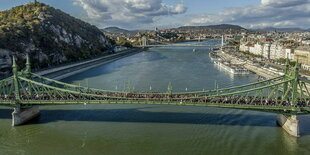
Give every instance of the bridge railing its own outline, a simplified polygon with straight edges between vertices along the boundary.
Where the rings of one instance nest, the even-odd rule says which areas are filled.
[[[62,88],[55,87],[50,85],[34,81],[28,79],[23,77],[19,77],[20,81],[21,90],[21,94],[23,94],[22,100],[31,100],[42,96],[48,99],[56,98],[60,100],[101,100],[99,99],[105,100],[109,99],[128,100],[177,100],[179,101],[184,100],[188,100],[207,99],[216,100],[217,98],[229,96],[229,97],[233,96],[237,96],[241,94],[247,94],[244,96],[249,96],[255,92],[259,91],[261,92],[265,89],[273,89],[273,91],[278,90],[278,86],[291,81],[290,80],[279,82],[275,84],[271,84],[246,90],[242,90],[235,92],[227,93],[219,92],[219,94],[211,95],[200,96],[195,94],[188,96],[177,94],[154,94],[148,93],[150,94],[127,93],[111,94],[104,92],[99,93],[99,91],[95,94]],[[30,93],[30,88],[31,90],[32,93]],[[261,96],[265,94],[262,93]]]
[[[214,94],[218,92],[224,93],[225,92],[233,92],[242,89],[249,89],[253,87],[255,87],[254,88],[259,86],[268,84],[273,83],[277,81],[283,80],[283,76],[278,77],[266,80],[253,83],[233,87],[217,89],[201,91],[185,92],[169,92],[171,93],[165,92],[143,92],[115,91],[98,89],[81,86],[66,83],[54,80],[40,76],[32,73],[32,77],[38,81],[48,84],[53,85],[57,85],[60,87],[66,88],[67,89],[74,90],[82,92],[93,93],[93,94],[100,93],[119,94],[129,94],[127,93],[136,94],[146,94],[144,95],[153,94],[164,94],[169,95],[167,94],[184,95],[197,95],[201,96],[206,95],[210,95]]]

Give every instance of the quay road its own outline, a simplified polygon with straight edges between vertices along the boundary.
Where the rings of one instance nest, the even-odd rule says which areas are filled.
[[[206,47],[219,48],[222,46],[220,45],[211,45],[195,44],[159,44],[155,45],[148,45],[142,46],[144,45],[134,46],[137,47],[141,47],[139,48],[143,47],[147,47],[145,48],[150,47]],[[227,47],[235,47],[233,46],[224,46]]]
[[[141,51],[141,49],[137,48],[131,48],[133,49],[128,49],[117,53],[108,55],[93,59],[76,63],[59,67],[58,67],[37,72],[35,73],[38,75],[43,76],[57,80],[59,80],[67,77],[84,71],[103,64],[108,63],[112,61],[126,57],[137,53]]]

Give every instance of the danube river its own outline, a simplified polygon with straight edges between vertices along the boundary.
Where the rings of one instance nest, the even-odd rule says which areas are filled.
[[[12,110],[1,108],[0,113],[0,154],[220,154],[239,155],[284,154],[310,154],[310,119],[307,115],[301,118],[308,128],[301,128],[302,138],[295,138],[290,136],[281,128],[276,125],[276,114],[252,111],[203,107],[164,105],[120,105],[74,105],[41,107],[41,117],[27,125],[16,127],[10,127]],[[195,53],[192,48],[167,47],[163,48],[154,48],[120,60],[91,69],[63,80],[65,82],[96,88],[120,91],[130,89],[134,91],[166,92],[170,82],[174,92],[213,89],[217,82],[220,88],[244,84],[257,81],[257,76],[252,74],[248,76],[233,76],[219,69],[213,64],[208,55],[210,51],[208,48],[196,48]],[[214,44],[218,41],[206,41],[205,44]]]

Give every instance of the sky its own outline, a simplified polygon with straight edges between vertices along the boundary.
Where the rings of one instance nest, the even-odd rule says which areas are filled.
[[[159,29],[172,28],[182,26],[224,24],[234,24],[242,26],[246,28],[260,28],[269,27],[290,28],[294,27],[305,28],[310,28],[310,0],[38,0],[59,9],[60,9],[73,16],[95,25],[100,28],[115,26],[127,29],[153,29],[157,26]],[[24,4],[32,0],[0,0],[0,11],[9,9],[15,6]]]

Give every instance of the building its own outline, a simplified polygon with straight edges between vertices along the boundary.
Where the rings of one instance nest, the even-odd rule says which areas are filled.
[[[275,59],[285,58],[285,55],[284,46],[278,42],[274,42],[276,43],[271,44],[270,49],[270,55],[268,59],[270,59],[277,60]]]
[[[310,45],[310,38],[305,38],[307,39],[302,40],[302,44],[305,45]]]
[[[249,52],[250,48],[250,47],[254,47],[254,45],[249,43],[245,44],[240,44],[239,50],[245,52]]]
[[[285,58],[288,58],[290,60],[294,60],[295,54],[294,53],[294,49],[290,49],[289,48],[285,49]]]
[[[257,42],[254,46],[255,47],[250,47],[249,50],[249,52],[255,55],[261,55],[259,56],[263,55],[263,49],[264,47],[262,43]]]
[[[267,59],[270,59],[270,55],[271,45],[273,45],[269,42],[267,42],[263,45],[263,49],[262,56]]]
[[[302,69],[310,71],[310,46],[299,46],[301,47],[296,48],[294,52],[295,56],[294,57],[295,61],[296,61],[301,64]]]

